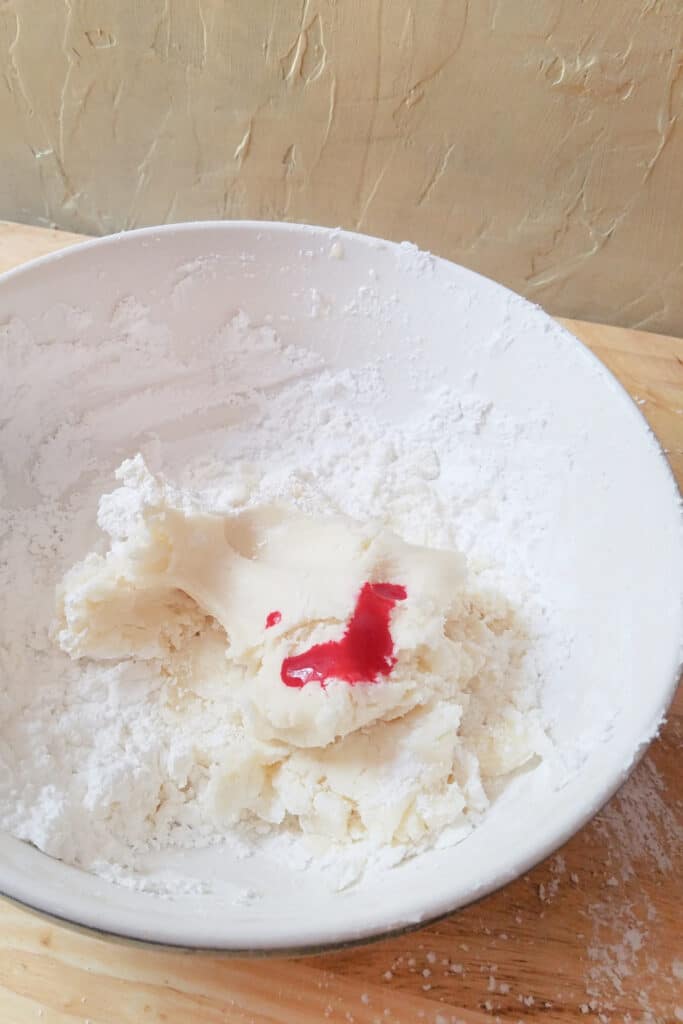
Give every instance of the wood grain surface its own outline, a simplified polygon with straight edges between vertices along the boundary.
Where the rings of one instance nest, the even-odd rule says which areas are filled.
[[[6,902],[0,903],[0,1024],[324,1024],[530,1024],[542,1021],[552,1024],[672,1024],[683,1019],[683,805],[680,768],[683,749],[683,695],[680,690],[665,726],[627,783],[597,817],[554,856],[500,892],[432,927],[359,949],[303,959],[251,961],[167,953],[112,944],[53,925]],[[677,339],[573,321],[564,321],[615,373],[637,401],[667,451],[678,480],[683,484],[683,342]],[[77,236],[0,223],[0,269],[78,240]]]

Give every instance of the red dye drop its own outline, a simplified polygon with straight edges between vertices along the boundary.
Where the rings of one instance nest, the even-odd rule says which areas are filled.
[[[300,688],[312,681],[324,683],[331,678],[345,681],[351,684],[376,682],[379,675],[388,676],[396,662],[390,628],[391,613],[397,601],[406,599],[407,593],[405,586],[384,583],[365,583],[360,591],[353,614],[341,640],[315,645],[301,654],[284,659],[281,669],[281,678],[286,686]]]
[[[270,628],[278,624],[281,620],[282,616],[280,611],[275,610],[269,613],[266,619],[265,628]]]

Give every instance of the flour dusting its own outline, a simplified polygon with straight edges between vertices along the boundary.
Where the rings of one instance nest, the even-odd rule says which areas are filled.
[[[90,550],[104,551],[104,538],[95,525],[97,503],[117,463],[139,449],[149,465],[211,513],[225,515],[276,501],[312,516],[340,515],[380,524],[411,544],[463,550],[481,586],[512,594],[534,642],[525,662],[524,706],[530,709],[558,632],[538,583],[527,570],[526,548],[542,533],[543,505],[537,499],[545,485],[541,442],[533,439],[533,429],[502,415],[470,385],[462,391],[448,389],[409,366],[414,392],[414,410],[399,423],[390,415],[389,360],[375,357],[359,368],[333,372],[306,346],[283,345],[272,325],[255,325],[241,312],[191,350],[150,318],[145,307],[131,299],[118,304],[109,337],[94,344],[78,339],[88,327],[88,315],[63,307],[52,312],[71,341],[55,345],[48,358],[19,320],[0,328],[0,354],[12,371],[2,383],[3,401],[0,533],[0,666],[5,682],[0,699],[0,825],[52,855],[130,884],[141,858],[170,842],[179,847],[201,847],[226,840],[224,832],[188,795],[206,784],[206,768],[193,759],[192,745],[165,713],[161,679],[136,660],[74,663],[55,647],[50,631],[54,615],[54,587],[64,572]],[[531,453],[529,479],[522,480],[507,467],[512,447]],[[206,708],[201,726],[207,736],[220,727]],[[358,864],[342,869],[338,885],[357,877]],[[29,386],[43,375],[48,394]],[[325,300],[315,295],[312,315],[319,315]],[[100,524],[107,527],[108,504],[100,508]],[[71,409],[70,394],[82,396],[77,410]],[[179,892],[194,884],[186,879],[177,881]],[[233,852],[244,839],[231,836]]]

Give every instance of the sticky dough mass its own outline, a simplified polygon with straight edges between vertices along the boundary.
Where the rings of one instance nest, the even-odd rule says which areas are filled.
[[[410,545],[377,523],[360,523],[340,515],[316,518],[280,506],[259,506],[229,515],[209,514],[148,471],[140,455],[117,471],[122,487],[101,499],[99,523],[111,537],[107,554],[91,554],[67,573],[58,589],[56,640],[71,657],[101,660],[136,658],[164,681],[160,691],[168,717],[193,738],[192,757],[205,768],[196,796],[214,821],[227,825],[253,822],[298,829],[339,843],[368,838],[376,842],[420,845],[487,806],[486,782],[522,766],[536,752],[537,728],[521,671],[527,641],[510,606],[497,594],[474,593],[468,585],[465,561],[459,553]],[[288,688],[279,676],[283,659],[318,643],[340,639],[361,588],[366,581],[403,584],[408,594],[390,613],[396,665],[375,683],[350,685],[340,679]],[[223,741],[203,744],[208,722],[222,727]],[[266,619],[273,610],[281,613],[280,621],[266,629]]]

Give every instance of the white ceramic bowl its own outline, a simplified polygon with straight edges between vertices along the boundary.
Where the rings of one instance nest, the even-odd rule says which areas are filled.
[[[86,243],[31,263],[0,278],[0,325],[18,317],[42,344],[68,340],[66,321],[52,313],[70,306],[86,312],[89,336],[111,333],[114,311],[121,301],[133,296],[182,343],[213,331],[240,307],[258,322],[268,315],[284,340],[317,349],[332,367],[357,367],[381,353],[396,420],[415,399],[409,375],[401,371],[420,338],[419,369],[451,387],[472,387],[503,414],[534,425],[540,466],[512,446],[505,471],[521,480],[518,532],[508,543],[522,542],[525,517],[533,512],[544,536],[528,548],[529,570],[552,591],[556,613],[573,639],[557,672],[545,682],[544,704],[553,724],[558,757],[551,767],[525,774],[494,805],[485,822],[458,846],[432,851],[342,893],[328,893],[315,877],[258,860],[223,863],[224,876],[248,883],[256,876],[264,899],[245,907],[195,895],[169,900],[117,887],[56,861],[8,835],[0,835],[0,891],[44,913],[109,934],[185,947],[262,952],[308,949],[373,937],[448,913],[508,882],[552,851],[585,823],[618,787],[658,727],[675,687],[679,664],[683,546],[677,489],[665,459],[636,406],[604,367],[580,343],[539,310],[498,285],[463,268],[392,243],[308,226],[240,222],[191,224],[138,231]],[[135,424],[124,425],[98,452],[105,473],[136,449]],[[524,507],[524,478],[536,474],[535,509]],[[322,296],[326,315],[311,315],[311,302]],[[76,386],[71,401],[76,413],[83,398]]]

